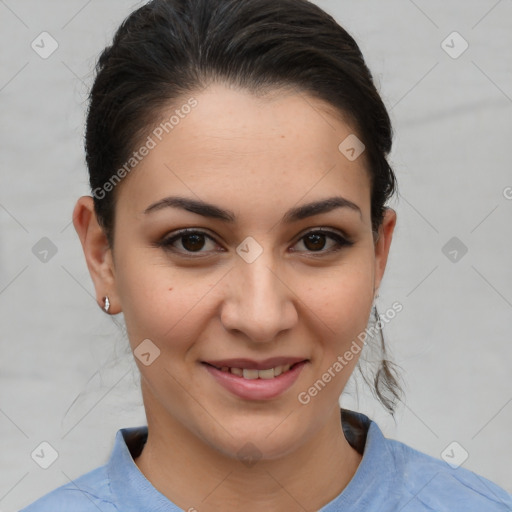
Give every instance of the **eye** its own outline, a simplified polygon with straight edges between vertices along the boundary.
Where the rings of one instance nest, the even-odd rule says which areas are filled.
[[[306,248],[306,252],[320,253],[322,254],[334,252],[343,247],[353,245],[353,243],[340,234],[336,232],[325,230],[315,230],[309,232],[302,236],[299,242],[302,242]],[[323,250],[326,244],[326,239],[329,239],[333,242],[330,248]],[[302,252],[293,250],[293,252]]]
[[[203,231],[192,229],[187,229],[179,231],[175,234],[160,241],[156,245],[172,252],[177,253],[186,257],[194,254],[209,253],[208,249],[203,251],[209,240],[214,250],[217,245],[214,239],[210,235]],[[303,243],[307,250],[303,251],[294,249],[292,252],[308,252],[324,254],[334,252],[344,247],[353,245],[353,242],[336,232],[323,229],[310,231],[301,237],[297,243]],[[325,250],[326,242],[331,239],[331,247]]]
[[[207,251],[200,251],[205,245],[207,240],[214,242],[213,246],[216,247],[215,240],[205,232],[191,229],[187,229],[181,231],[170,237],[163,240],[157,244],[167,250],[185,255],[194,253],[209,252]],[[180,246],[184,251],[178,249],[176,245]],[[175,243],[181,239],[180,244]]]

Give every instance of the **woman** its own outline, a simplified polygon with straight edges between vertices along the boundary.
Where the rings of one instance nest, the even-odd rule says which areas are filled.
[[[108,314],[124,313],[129,341],[141,374],[141,386],[148,426],[119,429],[109,463],[35,501],[26,511],[261,511],[456,511],[504,511],[512,508],[512,497],[497,485],[459,466],[450,465],[383,436],[377,424],[364,415],[339,408],[339,398],[366,345],[375,344],[366,329],[383,278],[397,214],[385,204],[396,190],[395,176],[387,161],[392,139],[390,120],[355,41],[330,16],[306,0],[154,0],[131,14],[117,32],[112,45],[101,54],[91,95],[86,131],[86,152],[92,195],[78,199],[73,217],[100,305]],[[375,393],[392,414],[400,393],[397,376],[384,354],[375,382]]]

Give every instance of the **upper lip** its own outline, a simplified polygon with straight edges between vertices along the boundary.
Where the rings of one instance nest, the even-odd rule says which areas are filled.
[[[259,361],[244,358],[217,360],[213,360],[203,361],[203,362],[218,368],[227,367],[231,368],[250,369],[264,370],[287,364],[292,365],[303,361],[307,361],[307,359],[302,357],[291,357],[284,356],[280,357],[274,357]]]

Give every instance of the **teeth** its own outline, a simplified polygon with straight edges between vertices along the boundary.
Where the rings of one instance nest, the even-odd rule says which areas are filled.
[[[259,373],[258,370],[254,369],[243,369],[243,378],[248,379],[256,379],[259,377]]]
[[[271,379],[280,375],[290,370],[291,365],[289,363],[285,365],[280,365],[273,368],[266,369],[262,370],[252,369],[230,368],[226,367],[222,367],[221,371],[225,372],[229,372],[236,375],[250,380],[261,379]]]
[[[270,379],[274,378],[274,370],[273,368],[269,368],[271,369],[257,371],[259,372],[258,373],[259,378],[264,379]]]

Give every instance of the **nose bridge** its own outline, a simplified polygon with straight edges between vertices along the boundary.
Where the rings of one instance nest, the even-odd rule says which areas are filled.
[[[243,332],[253,341],[273,341],[280,332],[291,327],[296,316],[291,299],[291,293],[278,276],[280,265],[275,264],[273,251],[268,247],[252,262],[241,257],[237,262],[223,316],[223,322],[226,328],[233,329]]]

